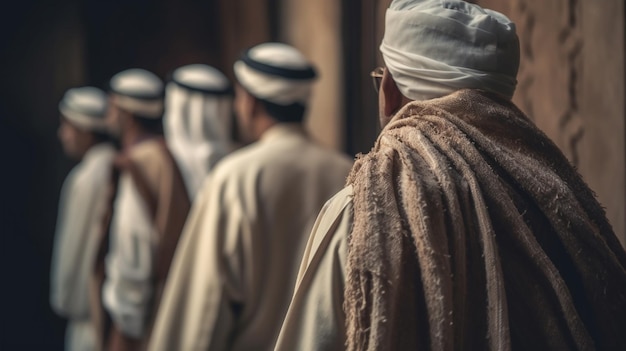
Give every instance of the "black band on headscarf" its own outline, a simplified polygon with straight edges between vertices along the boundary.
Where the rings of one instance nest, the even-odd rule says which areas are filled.
[[[294,69],[282,67],[278,67],[257,61],[250,57],[248,49],[242,55],[241,59],[245,64],[251,68],[260,72],[289,79],[300,80],[306,80],[311,79],[316,77],[316,73],[314,69],[310,66],[302,69]]]
[[[164,89],[161,89],[161,92],[158,94],[149,94],[138,92],[134,92],[122,91],[116,90],[109,82],[108,87],[109,92],[113,93],[118,95],[125,96],[141,100],[150,101],[160,100],[164,99],[165,93]]]
[[[216,95],[220,96],[227,95],[233,95],[234,93],[232,86],[229,85],[223,88],[204,88],[190,85],[175,79],[173,75],[169,77],[169,81],[173,82],[179,86],[187,90],[209,95]]]

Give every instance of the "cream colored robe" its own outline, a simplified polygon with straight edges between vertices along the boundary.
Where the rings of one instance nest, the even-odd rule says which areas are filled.
[[[352,226],[353,218],[352,187],[348,186],[328,201],[318,216],[305,250],[297,280],[295,291],[279,336],[275,350],[285,351],[296,350],[300,351],[319,350],[345,350],[345,315],[342,308],[344,297],[345,269],[347,254],[347,239]]]
[[[153,137],[133,145],[126,153],[127,161],[119,161],[122,169],[114,205],[110,234],[110,247],[105,259],[106,276],[102,289],[102,301],[115,326],[125,336],[146,341],[150,331],[150,324],[159,305],[161,291],[171,260],[190,207],[190,203],[181,174],[161,137]]]
[[[259,142],[238,151],[223,159],[207,179],[192,209],[172,264],[149,345],[149,350],[269,350],[273,346],[293,292],[297,271],[304,247],[317,214],[326,200],[343,186],[351,165],[347,157],[318,147],[308,139],[299,124],[277,124],[265,133]]]
[[[95,258],[97,246],[103,227],[103,219],[107,206],[106,185],[110,181],[116,149],[108,143],[101,143],[90,148],[81,162],[72,171],[64,183],[60,205],[53,252],[51,278],[50,300],[52,307],[57,314],[68,318],[68,323],[65,342],[66,350],[94,350],[96,346],[95,333],[90,319],[89,306],[89,279]]]

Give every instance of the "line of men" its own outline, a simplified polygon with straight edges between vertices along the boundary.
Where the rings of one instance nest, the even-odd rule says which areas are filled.
[[[358,157],[354,166],[347,157],[315,145],[302,126],[316,72],[310,62],[292,46],[270,42],[248,49],[233,66],[236,79],[234,105],[231,86],[219,71],[200,64],[176,69],[165,90],[159,77],[141,69],[127,70],[112,77],[108,94],[91,87],[70,89],[60,103],[61,120],[60,137],[67,153],[82,160],[64,182],[55,247],[51,299],[55,311],[69,318],[66,345],[68,350],[284,350],[621,349],[626,348],[626,256],[594,195],[558,149],[512,102],[519,62],[519,44],[514,23],[500,13],[458,0],[393,0],[386,14],[385,33],[380,49],[386,66],[371,72],[379,97],[381,132],[372,152]],[[251,144],[233,152],[229,137],[233,104],[241,137]],[[111,144],[111,130],[121,143],[119,152]]]
[[[231,150],[232,88],[225,76],[214,68],[206,65],[188,65],[175,70],[165,90],[159,77],[145,70],[131,68],[112,77],[108,94],[92,87],[69,89],[60,104],[61,124],[59,134],[67,154],[83,159],[66,180],[63,191],[54,257],[51,302],[56,311],[69,318],[66,342],[69,350],[103,349],[132,350],[145,348],[159,307],[170,264],[181,235],[185,238],[180,245],[209,246],[216,254],[196,256],[188,253],[178,256],[179,265],[189,265],[190,269],[172,276],[170,284],[185,284],[178,281],[196,273],[193,284],[206,284],[207,293],[215,295],[207,314],[193,315],[193,300],[186,300],[191,306],[165,305],[163,309],[172,308],[190,309],[189,323],[199,326],[210,323],[209,343],[218,349],[225,349],[232,331],[249,325],[237,342],[244,348],[268,348],[277,336],[279,323],[286,312],[302,252],[316,216],[325,201],[343,187],[352,163],[348,157],[315,144],[304,129],[303,122],[316,73],[312,65],[295,48],[279,43],[265,43],[250,49],[233,65],[238,82],[234,104],[238,117],[239,133],[249,145],[225,157]],[[120,139],[120,151],[116,153],[110,137],[99,136],[111,131]],[[191,198],[195,204],[189,214]]]

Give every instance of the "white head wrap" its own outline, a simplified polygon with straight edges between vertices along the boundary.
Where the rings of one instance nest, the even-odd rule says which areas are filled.
[[[226,76],[216,69],[210,66],[199,64],[194,64],[181,67],[175,70],[172,75],[172,80],[166,86],[166,107],[164,119],[164,132],[166,141],[181,170],[190,196],[192,199],[198,191],[204,178],[217,162],[231,150],[230,135],[232,126],[232,87]]]
[[[443,96],[463,88],[481,89],[501,94],[509,98],[513,97],[519,63],[519,43],[514,24],[504,15],[463,1],[455,0],[394,0],[386,13],[385,34],[380,48],[386,65],[399,89],[405,96],[414,100],[424,100]]]
[[[151,72],[141,69],[128,69],[117,74],[111,78],[110,83],[111,94],[113,103],[123,109],[138,115],[149,118],[161,118],[163,113],[163,97],[164,89],[162,80]]]
[[[247,51],[234,65],[234,72],[240,84],[251,94],[259,99],[283,106],[295,104],[307,105],[311,92],[312,82],[316,76],[315,70],[305,57],[296,49],[288,45],[280,43],[265,43],[256,46]]]
[[[93,87],[70,88],[64,95],[59,105],[59,109],[62,115],[71,123],[84,130],[90,131],[105,132],[110,131],[106,122],[107,98],[105,93],[100,89]]]

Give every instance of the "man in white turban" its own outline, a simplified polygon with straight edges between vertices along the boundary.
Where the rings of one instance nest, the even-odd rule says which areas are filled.
[[[200,64],[182,66],[174,71],[171,79],[166,88],[166,109],[164,119],[164,132],[166,141],[180,168],[191,199],[195,197],[205,177],[220,159],[231,151],[232,101],[232,88],[227,78],[219,71],[211,66]]]
[[[225,157],[207,177],[192,209],[174,259],[148,350],[267,350],[272,349],[292,293],[298,266],[307,238],[317,214],[326,199],[343,186],[351,163],[347,157],[316,145],[305,132],[302,123],[316,73],[310,63],[295,48],[279,43],[264,43],[249,50],[233,65],[237,80],[235,104],[241,134],[252,144]]]
[[[277,350],[563,350],[626,349],[626,256],[594,195],[555,145],[510,101],[514,91],[519,60],[519,46],[514,24],[501,14],[458,0],[395,0],[387,10],[384,39],[380,47],[386,67],[371,73],[379,90],[380,119],[383,129],[373,149],[356,161],[346,187],[325,205],[310,237],[300,269],[296,289],[277,344]]]
[[[107,205],[107,191],[111,179],[115,151],[105,118],[107,106],[106,94],[99,89],[92,87],[82,87],[68,90],[60,103],[61,123],[59,130],[59,138],[66,154],[73,159],[80,160],[65,180],[62,191],[53,252],[50,297],[51,305],[55,312],[68,319],[65,342],[65,350],[97,350],[95,332],[90,317],[89,292],[89,279],[94,262],[98,243],[102,235]]]
[[[119,183],[113,207],[107,253],[102,263],[105,275],[102,288],[102,303],[112,322],[110,331],[101,340],[109,350],[137,350],[149,335],[151,324],[159,304],[161,292],[170,263],[190,207],[190,203],[182,176],[164,141],[162,133],[163,99],[164,91],[162,81],[153,73],[140,69],[129,69],[115,75],[110,82],[110,97],[109,118],[117,124],[123,151],[116,161],[119,172]]]

